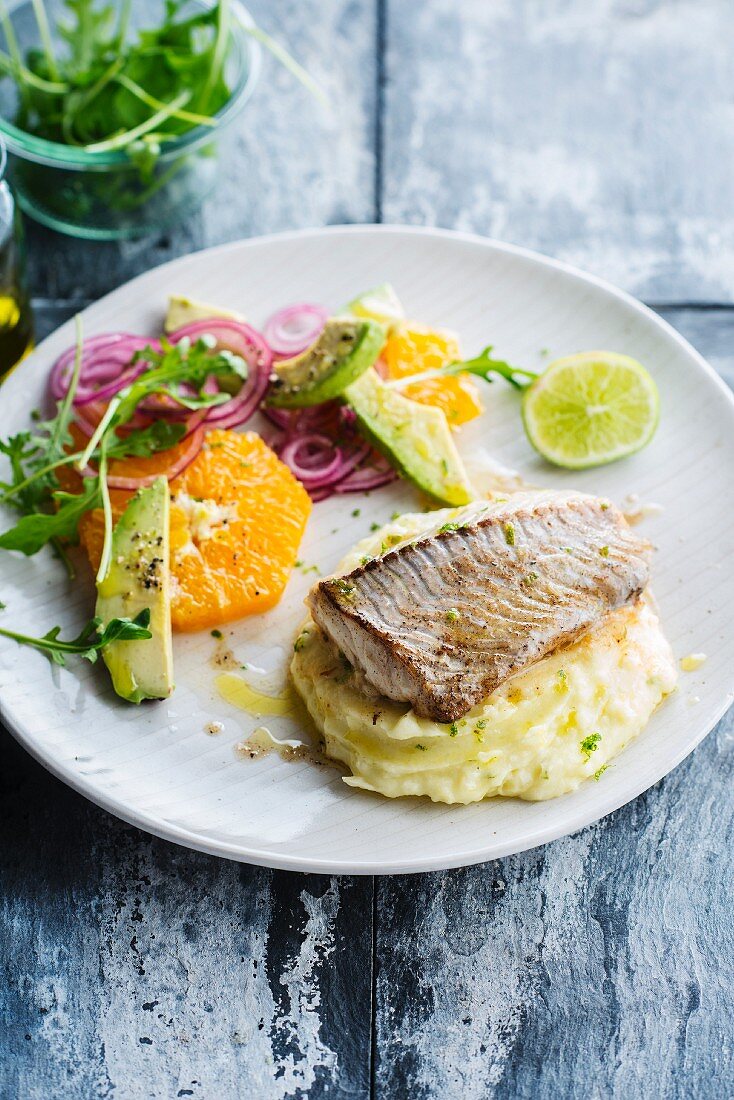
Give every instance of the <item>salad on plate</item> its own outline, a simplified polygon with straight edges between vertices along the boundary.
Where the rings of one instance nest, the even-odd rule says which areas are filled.
[[[48,548],[68,570],[92,568],[97,601],[88,623],[75,638],[61,638],[58,626],[41,635],[0,625],[0,634],[45,652],[55,663],[103,658],[117,696],[133,704],[166,698],[175,690],[175,633],[205,631],[221,638],[221,625],[270,611],[284,596],[312,510],[335,493],[360,501],[398,477],[415,486],[415,507],[362,539],[334,575],[317,580],[307,597],[308,615],[292,642],[291,682],[328,758],[347,766],[347,784],[392,797],[409,794],[461,804],[496,795],[551,798],[601,775],[675,685],[677,671],[648,590],[651,549],[611,501],[583,493],[473,484],[456,438],[463,425],[480,416],[496,380],[518,391],[518,422],[539,454],[559,467],[582,469],[623,458],[650,442],[658,420],[656,385],[640,363],[622,354],[594,350],[557,359],[540,375],[496,357],[491,346],[466,359],[455,334],[407,319],[394,288],[383,285],[334,310],[313,302],[285,306],[257,329],[243,315],[173,296],[159,337],[118,332],[85,337],[77,319],[77,340],[48,371],[48,406],[0,444],[7,468],[0,489],[6,520],[0,550],[31,555]]]

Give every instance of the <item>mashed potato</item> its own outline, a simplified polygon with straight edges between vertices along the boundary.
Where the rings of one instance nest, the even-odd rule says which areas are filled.
[[[365,693],[359,676],[309,618],[299,636],[291,669],[294,683],[324,739],[327,754],[347,765],[352,773],[346,784],[392,797],[423,794],[437,802],[466,804],[499,794],[541,801],[569,792],[590,776],[599,777],[613,758],[642,731],[661,700],[675,688],[678,670],[652,605],[645,601],[612,613],[599,628],[509,680],[457,722],[449,726],[416,716],[410,706]],[[383,545],[397,543],[451,519],[452,510],[405,516],[360,543],[342,564],[340,572],[349,572],[363,556],[378,554]]]

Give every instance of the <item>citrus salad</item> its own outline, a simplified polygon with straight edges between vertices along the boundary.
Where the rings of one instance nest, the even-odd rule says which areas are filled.
[[[96,575],[96,614],[75,639],[63,641],[56,626],[41,638],[1,628],[1,634],[44,651],[60,665],[73,653],[92,661],[102,654],[117,693],[130,702],[164,698],[174,689],[171,632],[205,630],[273,607],[284,593],[313,505],[333,494],[364,493],[403,476],[438,506],[462,507],[477,497],[454,441],[454,429],[483,413],[478,379],[503,378],[522,395],[522,421],[531,444],[551,462],[576,469],[627,456],[648,442],[656,428],[658,403],[655,385],[645,369],[630,357],[604,352],[584,353],[556,361],[541,376],[493,357],[490,346],[474,358],[463,359],[456,335],[407,320],[395,292],[387,284],[361,296],[336,313],[310,302],[281,309],[259,331],[236,313],[172,297],[162,335],[157,339],[120,332],[84,338],[77,319],[77,341],[52,366],[47,387],[54,414],[0,443],[10,470],[0,485],[0,502],[16,510],[15,523],[0,535],[0,549],[32,555],[48,545],[73,573],[69,547],[80,543]]]

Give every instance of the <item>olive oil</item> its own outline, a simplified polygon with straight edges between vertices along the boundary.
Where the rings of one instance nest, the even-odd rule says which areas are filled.
[[[254,688],[244,679],[231,673],[222,673],[216,679],[217,687],[221,695],[228,703],[257,717],[264,716],[288,716],[293,715],[297,705],[295,694],[289,684],[279,695],[269,695],[261,692]]]
[[[0,293],[0,381],[4,378],[17,363],[21,361],[33,348],[33,337],[30,307],[27,302],[11,295]]]
[[[22,225],[12,192],[4,175],[6,157],[4,147],[0,146],[0,381],[33,347],[32,313],[25,282],[25,273]]]

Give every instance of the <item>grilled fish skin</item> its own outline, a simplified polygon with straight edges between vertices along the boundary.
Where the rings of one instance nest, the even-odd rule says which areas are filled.
[[[651,546],[632,532],[621,512],[608,501],[580,493],[542,491],[518,493],[503,502],[472,504],[456,515],[453,521],[416,540],[405,542],[342,577],[328,577],[316,584],[306,600],[315,621],[370,684],[384,696],[411,704],[417,715],[448,724],[459,719],[508,678],[583,634],[615,609],[638,599],[648,582]]]

